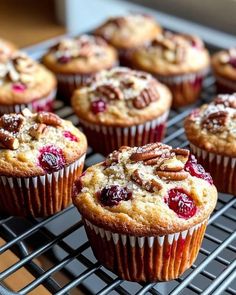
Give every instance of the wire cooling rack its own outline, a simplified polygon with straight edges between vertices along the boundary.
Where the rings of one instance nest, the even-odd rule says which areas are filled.
[[[35,290],[37,295],[38,286],[42,285],[52,294],[97,294],[101,295],[110,294],[153,294],[160,295],[169,294],[173,295],[182,294],[188,295],[195,294],[236,294],[236,198],[231,195],[220,194],[218,204],[210,220],[200,252],[194,265],[177,280],[165,283],[140,284],[121,280],[98,263],[94,257],[87,239],[80,216],[76,209],[72,206],[53,216],[45,219],[6,217],[0,217],[0,237],[7,241],[0,248],[0,271],[1,269],[1,260],[8,250],[12,251],[19,257],[18,261],[0,272],[0,295],[28,294]],[[183,130],[183,119],[194,107],[211,100],[215,93],[213,76],[209,75],[205,80],[201,98],[195,105],[177,110],[171,110],[167,126],[167,133],[164,142],[177,147],[187,147],[188,143]],[[28,285],[24,286],[15,293],[8,289],[3,283],[9,278],[20,271],[24,266],[35,278]],[[55,112],[64,119],[71,120],[75,125],[79,123],[71,108],[58,99],[55,104]],[[94,153],[90,147],[87,153],[85,168],[104,159],[100,154]],[[31,55],[40,57],[41,53],[54,42],[48,41],[42,46],[36,46]],[[38,261],[42,257],[47,257],[51,262],[50,266],[42,266]],[[62,283],[57,277],[57,273],[64,273],[69,279],[66,283]]]

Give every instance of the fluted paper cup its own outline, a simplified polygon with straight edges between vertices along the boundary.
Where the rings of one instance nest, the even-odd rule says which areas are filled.
[[[154,120],[148,121],[143,124],[136,125],[129,127],[114,127],[102,125],[96,125],[80,119],[80,125],[82,126],[83,130],[87,137],[89,144],[95,151],[99,152],[104,155],[106,155],[123,145],[132,146],[139,146],[154,142],[161,141],[164,137],[166,126],[166,122],[169,112],[165,112],[164,114]]]
[[[146,282],[167,281],[178,278],[193,264],[198,254],[203,238],[208,220],[206,220],[185,231],[161,236],[139,237],[111,232],[98,227],[84,218],[85,229],[94,254],[98,261],[121,278],[126,280],[140,282]]]
[[[196,146],[190,143],[190,148],[192,152],[195,156],[197,160],[205,169],[205,170],[209,172],[213,179],[214,184],[217,188],[219,192],[232,194],[236,196],[236,158],[221,155],[210,152],[203,150]]]
[[[232,93],[236,92],[236,81],[235,81],[221,77],[221,76],[215,74],[216,83],[217,93]]]
[[[85,157],[83,154],[78,160],[66,167],[65,167],[58,171],[48,174],[40,176],[26,178],[22,177],[23,178],[0,176],[0,212],[6,214],[18,216],[24,216],[45,217],[56,213],[67,207],[72,201],[72,190],[73,182],[81,175],[83,168]]]
[[[53,111],[53,102],[56,96],[56,91],[55,89],[46,96],[28,103],[24,104],[6,105],[1,105],[0,103],[0,115],[6,114],[9,113],[20,113],[23,109],[27,108],[29,109],[33,112],[45,111],[49,112]]]

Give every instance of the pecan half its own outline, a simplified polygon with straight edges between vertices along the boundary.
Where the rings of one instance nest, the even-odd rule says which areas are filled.
[[[38,112],[37,120],[41,123],[48,125],[55,126],[55,127],[60,126],[61,126],[62,120],[61,121],[60,117],[55,114],[48,112],[40,112],[39,114]]]
[[[156,170],[155,172],[160,178],[173,181],[180,181],[186,179],[188,176],[188,172],[182,171],[174,172],[168,171],[164,171]]]
[[[135,162],[142,161],[147,161],[146,163],[149,165],[152,163],[148,162],[149,160],[153,160],[158,158],[170,151],[172,149],[168,146],[160,143],[151,143],[137,149],[136,152],[132,153],[130,157],[130,160]]]
[[[98,96],[101,96],[106,98],[110,100],[119,100],[123,99],[123,95],[122,91],[118,88],[111,84],[105,84],[96,87],[95,91]]]
[[[211,113],[202,120],[202,127],[205,128],[211,132],[219,132],[223,131],[225,126],[227,122],[228,116],[228,112],[219,110],[220,111],[218,111]]]
[[[0,127],[10,132],[19,132],[19,131],[23,124],[25,120],[23,116],[20,114],[4,114],[0,119]]]
[[[162,185],[155,180],[153,179],[148,181],[144,181],[141,177],[139,173],[138,169],[137,169],[132,173],[131,178],[134,182],[149,192],[154,193],[152,192],[156,192],[162,189]]]
[[[0,146],[3,148],[5,148],[13,150],[18,149],[19,145],[19,140],[13,136],[13,134],[6,130],[2,129],[0,129]]]
[[[38,123],[34,124],[29,130],[29,133],[32,138],[39,139],[41,135],[45,134],[47,131],[47,125],[42,123]]]
[[[150,103],[158,100],[159,98],[159,94],[157,91],[155,86],[154,85],[147,88],[143,89],[139,95],[133,99],[133,106],[138,109],[141,109],[147,107]]]

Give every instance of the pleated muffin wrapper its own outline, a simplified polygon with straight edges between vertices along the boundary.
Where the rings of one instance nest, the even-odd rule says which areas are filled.
[[[215,153],[209,152],[198,147],[190,143],[190,148],[192,152],[195,156],[198,162],[203,165],[204,169],[209,172],[213,179],[214,184],[219,192],[232,194],[236,196],[236,157],[232,157],[220,155]]]
[[[167,281],[178,278],[193,264],[197,256],[203,239],[207,224],[208,219],[184,231],[160,236],[140,237],[116,233],[97,227],[89,221],[84,219],[85,228],[94,254],[98,261],[121,278],[125,280],[140,282],[146,282]]]
[[[156,119],[154,119],[146,122],[142,124],[136,125],[129,127],[117,127],[93,124],[88,122],[84,120],[79,119],[81,125],[85,134],[86,134],[89,144],[95,151],[99,152],[104,155],[106,155],[124,145],[129,146],[139,146],[154,142],[160,141],[164,138],[166,127],[166,122],[169,112],[169,110]]]
[[[0,212],[6,214],[18,216],[25,216],[44,217],[52,215],[66,208],[72,201],[72,189],[74,181],[81,175],[84,166],[85,154],[71,164],[57,171],[52,173],[34,177],[23,178],[0,176]]]
[[[0,104],[0,115],[2,115],[8,113],[20,113],[23,109],[27,108],[33,112],[46,111],[50,112],[53,111],[53,102],[56,96],[56,89],[55,89],[52,91],[46,96],[28,103],[23,104],[5,105]]]
[[[172,107],[182,107],[193,103],[199,98],[202,88],[202,84],[203,80],[209,71],[209,68],[193,73],[179,75],[165,76],[156,74],[154,75],[159,81],[168,86],[168,88],[171,90],[173,97]]]
[[[217,93],[228,93],[228,94],[236,92],[236,80],[234,81],[215,74],[216,83]]]

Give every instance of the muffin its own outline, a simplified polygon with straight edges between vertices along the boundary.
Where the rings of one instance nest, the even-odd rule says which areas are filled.
[[[117,52],[110,46],[102,38],[88,35],[82,35],[75,38],[71,38],[63,39],[48,52],[43,58],[43,62],[50,70],[56,74],[58,82],[58,88],[59,96],[66,101],[69,102],[72,94],[75,89],[80,87],[93,80],[94,74],[101,70],[113,68],[112,67],[117,64]]]
[[[105,39],[113,46],[117,49],[119,53],[119,57],[121,65],[126,66],[130,66],[130,57],[134,49],[140,47],[154,39],[156,35],[161,33],[162,29],[157,23],[154,18],[149,15],[143,14],[132,14],[124,16],[113,17],[109,19],[95,30],[94,34],[102,37]]]
[[[104,162],[90,167],[86,171],[75,184],[73,201],[82,216],[88,237],[95,256],[102,264],[123,279],[140,282],[168,281],[177,278],[194,263],[201,245],[208,219],[216,204],[217,198],[217,192],[210,176],[201,166],[196,163],[194,156],[190,155],[188,150],[175,148],[159,143],[154,143],[139,147],[123,147],[109,155]]]
[[[145,73],[131,70],[127,68],[118,67],[104,72],[102,72],[96,76],[96,81],[90,85],[80,89],[75,92],[72,98],[72,105],[74,112],[78,115],[80,123],[88,139],[90,146],[96,151],[105,155],[123,145],[135,146],[157,141],[159,141],[163,138],[165,131],[166,121],[171,103],[171,94],[167,87],[161,84],[150,75]]]
[[[24,109],[21,114],[12,113],[1,116],[0,123],[0,212],[4,214],[23,216],[28,216],[43,217],[51,215],[65,208],[71,203],[72,185],[74,180],[81,174],[83,167],[87,145],[85,136],[68,121],[63,120],[53,113],[43,112],[32,114],[29,109]]]
[[[211,174],[218,191],[225,193],[236,194],[236,93],[231,95],[226,94],[224,95],[218,95],[210,104],[201,106],[200,108],[193,111],[185,120],[185,129],[186,135],[190,143],[191,150],[198,160]]]
[[[220,93],[230,93],[236,92],[236,48],[230,48],[232,49],[222,51],[215,53],[212,57],[212,68],[216,81],[217,92]]]
[[[7,40],[0,38],[0,63],[5,62],[13,53],[14,52],[16,51],[16,46],[14,44]],[[1,72],[1,67],[0,70]]]
[[[154,75],[160,81],[168,86],[172,92],[173,96],[173,107],[180,107],[188,105],[196,101],[200,94],[202,86],[202,81],[208,70],[209,66],[209,56],[208,52],[205,48],[203,42],[197,37],[184,34],[175,34],[168,32],[166,32],[161,35],[159,35],[149,44],[146,47],[138,49],[132,54],[132,66],[137,69],[146,71]]]
[[[55,76],[42,65],[33,60],[23,52],[16,52],[4,62],[0,62],[0,114],[15,112],[19,112],[25,108],[29,108],[32,112],[43,111],[52,111],[52,105],[56,92],[56,80]]]

